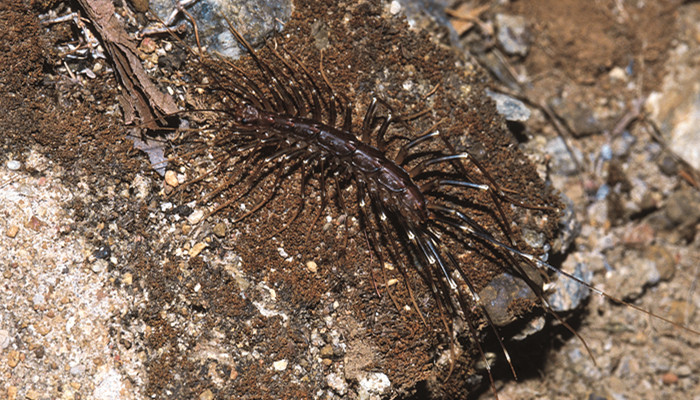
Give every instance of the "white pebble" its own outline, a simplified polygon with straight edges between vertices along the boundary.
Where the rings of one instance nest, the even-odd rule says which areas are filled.
[[[372,394],[379,395],[384,394],[388,392],[392,384],[386,374],[380,373],[369,373],[366,377],[362,378],[359,383],[360,387],[359,392],[359,399],[366,399],[373,398]]]
[[[395,0],[391,2],[389,12],[393,15],[395,15],[400,12],[401,8],[401,4],[397,1]]]
[[[273,363],[273,368],[277,371],[283,371],[287,368],[288,364],[288,362],[286,359],[282,359]]]
[[[198,209],[191,213],[187,218],[188,222],[193,225],[198,224],[196,223],[200,222],[204,215],[204,212],[200,209]]]
[[[11,160],[7,162],[7,168],[10,170],[15,171],[21,168],[21,164],[19,161],[15,160]]]
[[[8,347],[11,341],[10,338],[9,332],[6,330],[0,330],[0,350],[3,350]]]
[[[96,260],[94,264],[91,266],[91,270],[95,273],[100,273],[106,270],[108,266],[108,264],[106,260]]]

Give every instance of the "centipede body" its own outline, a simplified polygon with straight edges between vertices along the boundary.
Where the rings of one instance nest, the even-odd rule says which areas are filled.
[[[297,165],[287,171],[277,171],[281,175],[273,175],[277,172],[267,173],[253,166],[241,176],[235,176],[236,171],[240,171],[241,162],[245,163],[270,157],[284,156],[290,153],[278,153],[269,149],[264,153],[259,153],[248,158],[240,159],[239,150],[255,149],[255,137],[251,143],[244,142],[236,144],[231,152],[227,153],[226,135],[221,136],[221,130],[226,129],[226,122],[215,122],[207,124],[208,116],[202,116],[205,128],[202,132],[213,132],[211,137],[202,136],[192,148],[201,150],[202,143],[210,148],[210,162],[201,164],[199,171],[193,171],[192,178],[203,177],[199,183],[204,190],[200,196],[205,204],[213,204],[213,209],[225,205],[214,215],[214,219],[229,215],[234,221],[243,215],[249,219],[243,221],[247,229],[252,228],[258,230],[254,225],[261,224],[270,224],[280,211],[297,205],[295,198],[299,199],[299,192],[306,190],[303,200],[307,203],[301,212],[302,218],[314,219],[318,218],[315,213],[324,203],[328,203],[325,212],[339,216],[351,221],[348,227],[338,223],[335,234],[323,233],[327,230],[321,223],[308,232],[321,239],[330,249],[324,249],[335,257],[348,250],[338,251],[345,238],[350,238],[350,245],[363,249],[365,260],[362,266],[352,265],[336,267],[332,269],[346,268],[352,271],[335,272],[336,277],[341,276],[341,285],[358,286],[364,294],[362,296],[364,303],[360,310],[366,313],[374,313],[377,307],[381,307],[391,318],[380,318],[376,323],[383,327],[373,335],[385,336],[389,332],[400,332],[407,329],[415,335],[421,332],[433,337],[431,343],[439,343],[445,340],[444,331],[442,340],[437,338],[445,325],[441,321],[440,312],[435,309],[436,301],[430,293],[430,289],[421,286],[420,272],[407,268],[399,270],[395,265],[388,278],[380,276],[387,272],[381,266],[377,267],[377,253],[372,247],[378,247],[380,252],[386,250],[392,240],[403,238],[380,233],[369,246],[364,243],[366,232],[381,230],[380,222],[375,219],[352,218],[362,212],[361,189],[352,186],[356,179],[339,178],[344,182],[334,182],[331,174],[326,175],[326,167],[319,162],[309,167],[317,169],[315,175],[305,175],[302,165]],[[521,169],[528,164],[520,158],[512,143],[502,131],[495,121],[473,110],[464,110],[470,106],[460,100],[443,95],[420,99],[438,84],[448,87],[437,92],[450,91],[448,83],[438,71],[450,62],[455,63],[454,59],[438,51],[425,57],[423,62],[417,63],[421,70],[418,74],[429,77],[421,84],[422,90],[414,93],[396,89],[401,80],[397,79],[392,82],[386,81],[387,71],[375,69],[370,63],[363,64],[366,70],[356,71],[346,71],[341,66],[349,60],[343,58],[342,46],[351,46],[353,40],[362,41],[358,30],[357,37],[337,42],[337,48],[324,49],[324,68],[327,72],[334,91],[353,99],[350,119],[352,126],[359,126],[371,103],[371,93],[377,93],[372,87],[364,88],[344,85],[343,82],[362,81],[357,77],[366,74],[381,82],[385,87],[382,94],[390,105],[383,108],[383,113],[408,114],[419,112],[421,107],[410,107],[411,104],[425,105],[431,109],[429,118],[418,118],[410,123],[410,129],[395,124],[390,127],[391,134],[395,136],[393,141],[378,155],[373,155],[374,159],[388,160],[389,156],[384,154],[395,154],[403,143],[416,138],[417,133],[423,132],[439,119],[446,119],[445,128],[439,128],[455,148],[447,151],[443,142],[435,141],[422,148],[422,152],[427,155],[427,159],[434,159],[440,155],[452,154],[456,151],[467,152],[474,156],[505,189],[523,195],[523,201],[540,204],[552,203],[551,198],[547,197],[546,190],[536,179],[526,177]],[[455,254],[457,262],[463,263],[470,272],[470,283],[476,288],[483,287],[491,277],[509,268],[508,263],[512,262],[503,256],[504,250],[488,243],[479,243],[476,237],[471,237],[463,243],[447,238],[458,233],[448,231],[442,233],[445,237],[445,249]],[[464,200],[464,191],[457,188],[442,188],[449,198],[459,203],[460,207],[469,209],[469,218],[474,218],[477,224],[493,232],[493,237],[505,243],[511,241],[521,248],[525,247],[518,233],[511,233],[512,226],[502,226],[515,220],[513,207],[504,206],[505,220],[493,206],[494,199],[488,195],[477,191]],[[233,76],[240,75],[242,70],[247,78],[261,86],[261,93],[250,96],[271,96],[271,92],[262,85],[265,80],[265,71],[252,60],[235,63]],[[277,37],[282,49],[278,52],[295,69],[298,74],[303,75],[301,66],[320,65],[320,53],[312,51],[300,59],[298,68],[295,59],[287,57],[284,52],[292,53],[294,44],[293,40],[285,42],[285,37]],[[205,109],[228,110],[228,118],[236,118],[245,113],[245,110],[235,110],[230,96],[216,97],[208,97],[204,106],[200,101],[195,108]],[[396,54],[386,50],[392,47],[391,43],[387,42],[384,49],[377,48],[377,44],[369,45],[362,55],[367,59],[380,54],[396,56]],[[482,170],[472,164],[465,166],[470,177],[475,177],[482,183],[487,183]],[[308,294],[309,289],[295,287],[303,283],[284,278],[281,281],[286,290],[299,290]],[[402,262],[406,265],[416,262],[416,254],[394,254],[394,261]],[[409,342],[397,347],[401,340],[389,345],[394,348],[388,351],[398,356],[399,349],[416,347]],[[269,50],[259,50],[266,63],[278,62],[275,55]],[[503,177],[516,177],[521,182],[530,181],[529,190],[521,188]],[[377,282],[382,287],[381,292],[392,290],[394,297],[390,303],[387,295],[380,297],[375,294]],[[246,192],[246,185],[240,183],[251,183],[259,177],[264,181],[260,186],[255,186],[250,193]],[[292,25],[285,28],[296,32],[291,38],[304,37],[304,27],[296,27]],[[290,129],[302,127],[308,120],[298,119],[288,120]],[[260,209],[246,216],[246,211],[250,211],[252,206],[266,199],[269,194],[273,193]],[[216,162],[232,161],[233,169],[229,171],[216,166]],[[427,327],[417,322],[417,311],[424,313]],[[421,161],[412,154],[408,154],[412,167],[416,167]],[[364,212],[371,212],[380,217],[382,211],[368,205]],[[284,123],[273,116],[268,117],[268,125]],[[388,288],[390,279],[399,279],[403,284]],[[323,85],[323,77],[317,74],[310,79],[316,79],[316,85]],[[406,205],[397,200],[400,204],[393,206],[393,218],[396,218],[396,210]],[[343,79],[338,75],[349,74],[356,74],[355,79]],[[394,306],[393,302],[412,311],[390,309]],[[213,77],[216,82],[225,82],[226,76]],[[479,311],[474,310],[466,318],[478,317]],[[380,121],[373,126],[373,133],[382,126]],[[285,180],[295,182],[284,187],[280,182]],[[387,59],[381,63],[391,69],[391,62]],[[204,164],[217,173],[216,180]],[[281,71],[288,67],[281,64],[274,64]],[[264,231],[275,233],[276,229],[262,227]],[[444,243],[440,238],[425,243]],[[246,205],[246,210],[237,209],[241,202]],[[486,102],[482,99],[477,99],[480,108]],[[400,370],[395,366],[387,366],[387,370]],[[351,167],[358,168],[356,161],[350,161]],[[290,231],[298,228],[297,224],[291,224]],[[417,293],[411,294],[406,290],[411,287]],[[227,199],[238,199],[242,202],[234,201],[228,204]],[[384,164],[379,167],[386,169],[394,168]],[[199,186],[188,185],[186,191]],[[469,314],[469,310],[463,309],[458,312]],[[380,207],[390,203],[379,201]],[[408,176],[408,167],[401,170]],[[401,253],[397,247],[390,251]],[[312,246],[312,250],[319,250],[319,246]],[[403,188],[409,187],[407,183],[402,182]],[[335,286],[333,290],[346,290]],[[291,243],[288,235],[285,244]],[[344,116],[340,115],[336,118],[341,121]],[[283,204],[288,199],[292,199],[289,204]],[[282,96],[278,89],[270,89],[278,91],[277,96]],[[460,171],[452,169],[452,175]],[[410,286],[402,286],[407,280]],[[518,169],[518,173],[514,174],[513,168]],[[316,295],[316,300],[309,303],[312,304],[320,298]],[[342,155],[338,149],[335,155]],[[186,154],[185,145],[181,150]],[[250,85],[247,90],[255,90]],[[215,128],[207,131],[207,126]],[[298,299],[302,303],[309,300]],[[358,128],[352,131],[361,133]],[[373,276],[375,271],[380,278]],[[347,137],[343,143],[349,143]],[[423,224],[425,220],[415,222]],[[326,117],[330,111],[325,110]],[[319,254],[325,251],[320,248]],[[289,254],[295,250],[287,250]],[[416,189],[417,184],[411,183]],[[478,324],[485,323],[482,319]],[[396,71],[392,73],[404,74]],[[438,171],[450,170],[446,168]],[[340,126],[341,122],[334,125]],[[472,100],[478,97],[472,96]]]

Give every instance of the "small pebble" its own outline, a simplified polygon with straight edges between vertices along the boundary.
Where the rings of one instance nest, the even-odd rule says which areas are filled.
[[[315,273],[317,272],[318,268],[317,264],[313,261],[310,261],[306,263],[306,266],[307,268],[310,272]]]
[[[172,187],[177,187],[179,184],[176,173],[172,170],[168,170],[165,174],[165,179],[164,177],[166,184],[167,184]]]
[[[11,160],[7,162],[7,168],[10,170],[15,171],[20,169],[21,168],[21,164],[19,161],[15,160]]]
[[[395,0],[391,2],[389,12],[393,15],[395,15],[399,13],[401,9],[401,5],[400,2]]]
[[[371,394],[378,394],[376,395],[386,394],[389,390],[391,386],[391,383],[387,375],[380,373],[368,373],[367,376],[360,380],[359,385],[360,398],[372,398]],[[367,397],[363,396],[363,392],[368,395]]]
[[[671,385],[677,383],[679,379],[677,375],[671,372],[666,372],[662,377],[662,382],[666,385]]]
[[[26,227],[38,232],[39,231],[40,231],[42,227],[46,225],[46,223],[42,221],[34,215],[26,222]]]
[[[692,375],[692,371],[689,366],[685,365],[683,365],[679,367],[676,372],[679,377],[687,377]]]
[[[202,400],[210,400],[214,399],[214,397],[213,392],[209,389],[206,390],[200,394],[199,399]]]
[[[348,385],[346,381],[343,377],[335,373],[331,373],[326,376],[326,382],[329,387],[338,394],[342,396],[346,393],[348,389]]]
[[[7,399],[10,400],[15,400],[17,396],[18,390],[19,389],[15,386],[8,386],[7,391]]]
[[[13,350],[8,353],[7,358],[7,363],[11,368],[15,368],[17,366],[20,361],[20,355],[19,351],[15,350]]]
[[[86,367],[82,364],[78,364],[73,366],[69,369],[70,374],[71,374],[75,376],[79,376],[85,373],[86,369]]]
[[[154,52],[156,50],[157,46],[156,42],[152,39],[148,37],[147,37],[142,40],[142,41],[138,48],[145,53],[149,54]]]
[[[15,238],[18,233],[19,229],[20,228],[16,225],[12,225],[6,230],[5,234],[10,238]]]
[[[92,264],[91,269],[94,273],[100,273],[106,270],[108,266],[108,262],[107,261],[102,259],[98,259]]]
[[[46,336],[52,329],[51,325],[46,321],[42,321],[42,323],[38,324],[37,328],[37,332],[43,336]]]
[[[45,297],[42,293],[38,293],[33,296],[32,301],[34,310],[35,309],[39,309],[45,306],[46,305],[46,301]]]
[[[29,389],[25,395],[25,398],[31,400],[35,400],[39,399],[40,395],[39,392]]]
[[[190,257],[195,257],[201,253],[207,246],[207,244],[203,242],[199,242],[193,246],[190,250],[189,253]]]
[[[122,280],[125,285],[131,285],[133,281],[133,275],[130,273],[125,273]]]
[[[109,245],[102,245],[97,249],[93,252],[93,256],[98,259],[106,259],[110,258],[111,251]]]
[[[221,238],[225,237],[226,233],[226,224],[222,222],[220,222],[213,228],[213,232],[217,237]]]
[[[201,221],[201,220],[204,216],[204,212],[200,209],[193,211],[187,218],[188,222],[193,225],[194,225]]]
[[[8,347],[11,341],[9,333],[9,331],[5,330],[0,330],[0,350],[3,350]]]
[[[333,357],[334,353],[333,349],[331,345],[327,344],[320,350],[320,356],[323,358],[329,358]]]
[[[287,368],[288,364],[288,361],[285,359],[281,360],[280,360],[273,363],[273,368],[277,371],[283,371]]]
[[[513,55],[525,56],[528,52],[530,43],[529,39],[530,35],[527,29],[527,24],[525,18],[521,16],[516,16],[501,14],[497,14],[495,18],[498,28],[497,39],[502,46],[506,53]]]

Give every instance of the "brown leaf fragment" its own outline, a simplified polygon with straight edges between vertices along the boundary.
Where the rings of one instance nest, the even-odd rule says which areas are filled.
[[[446,13],[450,17],[450,21],[454,28],[460,36],[471,29],[474,25],[480,23],[479,18],[481,14],[489,9],[491,5],[483,5],[478,7],[474,7],[469,3],[465,3],[460,5],[457,9],[445,9]]]
[[[171,96],[158,90],[155,85],[146,74],[140,61],[135,52],[136,46],[124,29],[116,16],[114,6],[110,0],[78,0],[101,37],[105,47],[112,59],[119,79],[122,83],[123,93],[120,102],[124,108],[125,124],[132,124],[137,117],[150,129],[156,129],[162,118],[178,111],[177,107]]]

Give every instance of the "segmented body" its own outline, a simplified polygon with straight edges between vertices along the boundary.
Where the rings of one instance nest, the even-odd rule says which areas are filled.
[[[334,160],[341,170],[349,171],[360,184],[366,184],[371,194],[382,202],[384,207],[395,212],[402,212],[412,225],[422,225],[428,221],[428,212],[424,195],[405,170],[378,149],[359,140],[353,133],[306,118],[281,115],[257,110],[254,106],[247,105],[243,110],[240,119],[244,126],[255,126],[262,129],[268,128],[268,132],[274,132],[285,137],[289,145],[295,142],[306,148],[309,155],[320,151],[323,157]]]

